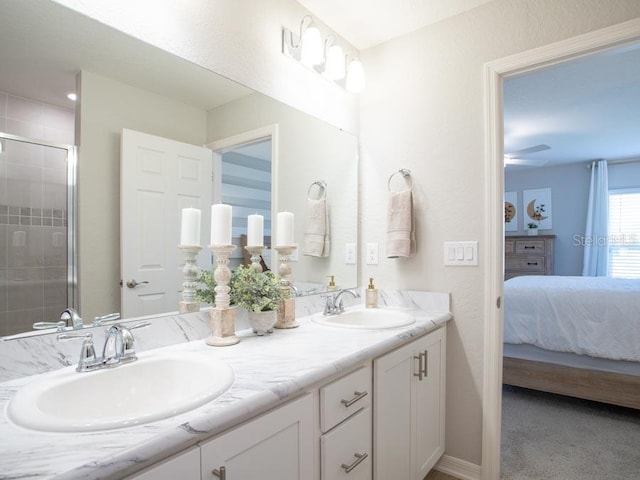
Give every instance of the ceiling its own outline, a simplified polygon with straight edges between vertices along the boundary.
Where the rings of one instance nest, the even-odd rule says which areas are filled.
[[[601,159],[616,160],[640,157],[640,43],[587,56],[506,80],[504,91],[504,150],[508,153],[543,144],[551,147],[544,151],[517,156],[521,164],[509,168],[527,168]],[[359,49],[366,49],[391,39],[480,6],[493,0],[297,0],[326,24]]]

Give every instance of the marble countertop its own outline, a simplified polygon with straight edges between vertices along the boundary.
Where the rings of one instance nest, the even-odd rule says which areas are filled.
[[[43,433],[27,430],[9,423],[4,414],[6,406],[14,393],[24,385],[45,373],[21,377],[0,383],[0,404],[3,414],[0,420],[0,479],[28,478],[39,479],[100,479],[123,478],[301,394],[328,379],[442,326],[452,317],[447,309],[425,309],[419,300],[412,307],[422,308],[415,323],[407,327],[384,330],[358,330],[323,326],[312,321],[310,316],[298,317],[299,328],[288,330],[276,330],[272,335],[260,337],[247,330],[239,331],[240,343],[226,347],[210,347],[202,340],[194,340],[139,353],[140,360],[161,350],[184,352],[203,351],[228,363],[235,373],[235,382],[224,394],[199,408],[164,420],[122,429],[82,433]]]

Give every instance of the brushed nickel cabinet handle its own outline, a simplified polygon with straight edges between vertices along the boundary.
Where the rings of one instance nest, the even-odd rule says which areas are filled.
[[[340,468],[343,468],[347,474],[349,473],[368,457],[368,453],[364,453],[360,454],[356,453],[353,455],[357,458],[356,459],[351,465],[347,465],[343,463]]]
[[[349,400],[342,399],[341,402],[345,407],[349,407],[366,396],[367,396],[368,392],[366,391],[361,392],[355,391],[354,392],[355,397]]]
[[[413,356],[414,359],[418,360],[419,364],[418,365],[418,373],[413,373],[413,376],[417,376],[419,379],[419,381],[421,381],[423,377],[423,364],[422,360],[423,356],[423,353],[421,353],[417,356]]]
[[[426,378],[428,377],[428,350],[425,350],[423,353],[424,357],[423,372],[423,377]]]
[[[211,473],[215,476],[221,480],[226,480],[226,468],[223,466],[221,466],[220,469],[213,469]]]

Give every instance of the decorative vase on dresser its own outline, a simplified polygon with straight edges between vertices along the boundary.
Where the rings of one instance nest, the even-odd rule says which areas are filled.
[[[555,235],[539,235],[534,237],[526,236],[505,236],[505,281],[513,277],[525,275],[554,275],[554,245]]]

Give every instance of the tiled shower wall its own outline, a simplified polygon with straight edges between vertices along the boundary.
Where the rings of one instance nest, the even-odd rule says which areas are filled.
[[[67,261],[67,170],[65,150],[2,139],[2,151],[0,155],[0,336],[32,330],[32,324],[41,321],[57,321],[61,312],[67,305],[67,286],[66,281]],[[69,145],[74,144],[74,111],[57,106],[46,104],[0,92],[0,132]]]

